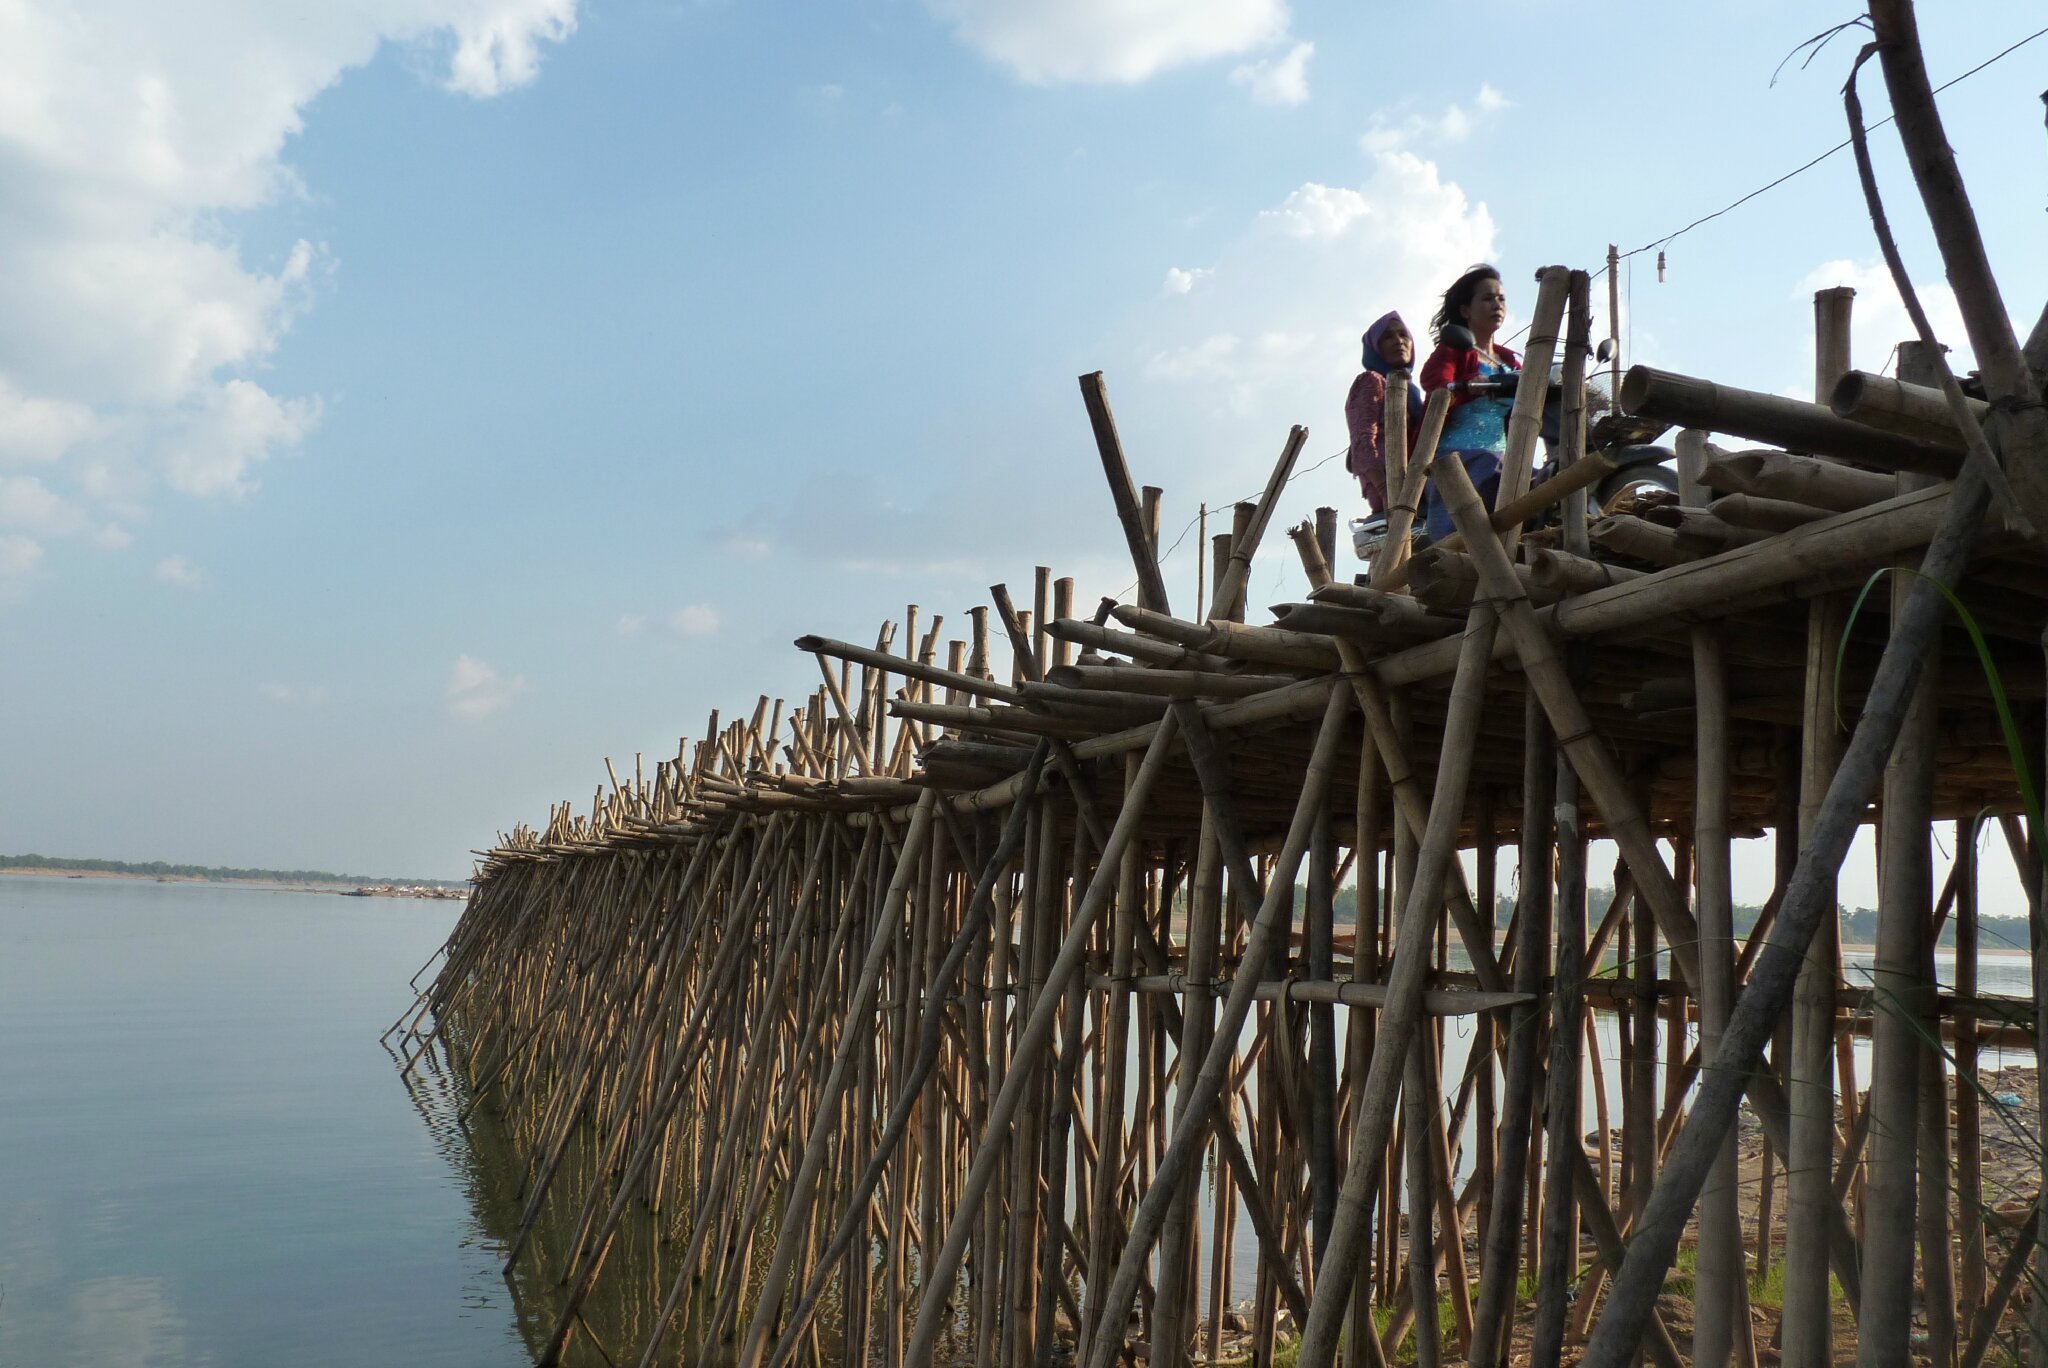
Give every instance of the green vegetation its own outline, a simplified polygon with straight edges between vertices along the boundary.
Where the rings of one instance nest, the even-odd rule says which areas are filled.
[[[1861,907],[1851,908],[1838,904],[1842,941],[1853,946],[1874,944],[1878,912],[1873,908]],[[1988,924],[1984,929],[1985,949],[2024,948],[2026,944],[2023,919],[2018,917],[2008,919],[1986,912],[1982,919],[1986,923],[2008,920],[2021,927],[2016,941]],[[1738,904],[1733,907],[1733,927],[1737,938],[1747,938],[1760,919],[1763,908],[1756,905]],[[1596,926],[1612,902],[1612,889],[1595,887],[1588,892],[1588,921]],[[1503,896],[1496,900],[1496,925],[1503,928],[1508,925],[1515,906],[1514,899]],[[1952,949],[1955,943],[1955,920],[1951,918],[1944,921],[1939,944]]]
[[[1750,1294],[1753,1305],[1772,1311],[1782,1311],[1785,1288],[1785,1262],[1781,1257],[1775,1259],[1764,1277],[1760,1279],[1753,1276],[1750,1281]],[[1829,1296],[1831,1306],[1839,1313],[1847,1307],[1846,1295],[1832,1272],[1829,1278]]]
[[[450,880],[372,878],[313,870],[279,870],[175,864],[159,861],[136,863],[111,860],[52,857],[33,853],[0,857],[0,869],[44,869],[84,873],[96,873],[159,878],[185,878],[218,881],[260,881],[294,883],[375,884],[420,884],[448,887],[459,886]]]

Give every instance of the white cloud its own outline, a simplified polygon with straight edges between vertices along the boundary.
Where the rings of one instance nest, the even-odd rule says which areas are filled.
[[[243,0],[101,0],[89,6],[0,0],[0,258],[10,265],[0,276],[0,468],[38,463],[54,495],[89,507],[81,526],[135,519],[155,490],[228,495],[248,490],[256,463],[301,441],[319,419],[318,400],[275,394],[261,375],[285,333],[327,280],[332,263],[322,246],[302,240],[271,260],[251,259],[234,234],[232,215],[304,193],[284,154],[315,98],[391,42],[445,54],[447,88],[483,98],[534,79],[543,46],[570,36],[577,0],[334,0],[319,6],[250,5]]]
[[[193,590],[203,587],[206,581],[205,573],[181,554],[174,554],[163,558],[157,564],[154,571],[156,580],[182,589]]]
[[[34,575],[40,568],[44,555],[44,548],[34,539],[20,535],[0,535],[0,589],[12,588]]]
[[[1297,421],[1311,426],[1319,454],[1344,444],[1341,402],[1358,365],[1360,335],[1367,323],[1390,309],[1400,309],[1420,338],[1440,291],[1469,265],[1494,254],[1494,224],[1485,205],[1472,202],[1457,184],[1443,179],[1434,164],[1407,152],[1377,153],[1370,174],[1353,186],[1306,183],[1254,218],[1236,241],[1225,248],[1199,291],[1155,299],[1137,318],[1134,350],[1145,379],[1175,388],[1174,408],[1191,410],[1188,421],[1219,413],[1257,419],[1280,433]]]
[[[181,492],[198,495],[247,493],[254,486],[248,477],[249,468],[278,451],[296,446],[317,422],[321,408],[318,400],[281,400],[246,379],[232,379],[206,393],[200,403],[183,417],[162,442],[162,462],[166,484]]]
[[[132,544],[133,536],[125,529],[117,524],[109,523],[104,525],[91,534],[92,544],[104,550],[122,550]]]
[[[1206,268],[1183,269],[1175,267],[1167,270],[1164,287],[1168,293],[1183,295],[1190,293],[1199,283],[1213,275],[1213,270]]]
[[[670,630],[680,636],[698,636],[711,634],[717,631],[721,623],[720,615],[714,607],[704,604],[693,604],[684,607],[671,614],[666,622]]]
[[[321,686],[296,686],[278,682],[266,682],[258,684],[258,691],[264,698],[281,705],[317,706],[326,700],[326,689]]]
[[[1283,39],[1289,25],[1285,0],[926,0],[931,11],[950,24],[962,40],[1024,81],[1039,84],[1067,82],[1137,83],[1173,67],[1252,51]]]
[[[747,560],[756,561],[765,559],[774,552],[774,542],[757,531],[729,528],[712,536],[712,543],[720,550]]]
[[[46,535],[61,535],[76,530],[82,523],[81,514],[65,500],[49,489],[38,477],[26,475],[14,476],[0,475],[0,524]]]
[[[1148,378],[1177,382],[1233,379],[1240,340],[1235,334],[1225,332],[1212,335],[1191,343],[1156,352],[1145,360],[1145,373]]]
[[[1511,107],[1511,101],[1489,84],[1483,84],[1473,102],[1473,111],[1457,103],[1448,104],[1441,113],[1433,115],[1412,112],[1398,119],[1384,112],[1373,115],[1360,139],[1361,148],[1373,154],[1434,148],[1463,142],[1495,115]]]
[[[26,396],[5,374],[0,374],[0,466],[55,461],[85,438],[103,427],[89,406],[78,402]]]
[[[1209,261],[1213,275],[1186,295],[1148,290],[1123,321],[1106,367],[1135,481],[1165,486],[1163,570],[1177,609],[1189,612],[1210,551],[1195,532],[1199,505],[1207,502],[1213,534],[1230,500],[1255,495],[1295,423],[1309,434],[1275,516],[1278,525],[1293,525],[1324,504],[1358,512],[1359,488],[1339,456],[1349,441],[1342,409],[1359,367],[1361,333],[1379,315],[1398,308],[1427,350],[1427,322],[1443,290],[1472,263],[1494,258],[1497,238],[1491,213],[1430,161],[1408,151],[1372,154],[1362,176],[1311,180],[1246,219]],[[1299,568],[1277,561],[1255,575],[1250,602],[1260,606],[1300,596]],[[1508,271],[1510,307],[1530,301],[1515,269]],[[1119,593],[1128,576],[1117,576],[1104,590]]]
[[[460,654],[453,665],[444,691],[449,713],[459,720],[468,722],[479,721],[502,709],[528,689],[524,676],[505,676],[492,666],[466,654]]]
[[[1290,236],[1305,239],[1332,238],[1342,235],[1356,220],[1372,212],[1372,204],[1362,191],[1344,187],[1332,187],[1310,181],[1294,191],[1275,209],[1262,211],[1261,218],[1268,221]]]
[[[447,83],[450,89],[479,98],[488,98],[533,81],[539,70],[539,43],[562,43],[575,31],[577,0],[501,0],[478,8],[453,22],[456,40]]]
[[[1291,106],[1304,103],[1310,98],[1305,68],[1315,48],[1312,42],[1301,42],[1293,45],[1284,55],[1238,66],[1230,74],[1229,80],[1234,85],[1246,87],[1254,101],[1267,104]]]
[[[625,613],[620,616],[615,625],[615,633],[621,637],[632,637],[638,635],[645,627],[645,618],[639,614]]]

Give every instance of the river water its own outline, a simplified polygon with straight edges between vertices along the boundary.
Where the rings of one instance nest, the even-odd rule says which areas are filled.
[[[472,1195],[477,1176],[418,1111],[377,1038],[408,999],[407,980],[444,939],[462,905],[188,883],[0,877],[0,1364],[8,1368],[208,1368],[389,1364],[511,1368],[532,1362]]]
[[[358,898],[251,887],[90,879],[0,877],[0,1368],[259,1368],[380,1363],[522,1368],[550,1329],[557,1276],[587,1174],[561,1182],[511,1288],[498,1273],[519,1218],[519,1166],[486,1113],[457,1124],[458,1092],[430,1069],[406,1083],[377,1039],[409,999],[407,980],[443,942],[461,904]],[[614,1254],[589,1318],[614,1351],[643,1344],[671,1254],[635,1230]],[[1992,951],[1988,935],[1981,991],[2022,996],[2030,992],[2026,956]],[[1470,1018],[1447,1022],[1444,1085],[1454,1095],[1469,1052]],[[1248,1221],[1239,1216],[1231,1296],[1248,1296],[1256,1251]],[[1612,1020],[1599,1029],[1612,1098],[1620,1096]],[[1849,953],[1849,980],[1859,982],[1868,956]],[[602,1363],[580,1336],[572,1361]],[[1942,953],[1938,976],[1950,982],[1953,956]],[[1858,1042],[1859,1070],[1867,1080],[1867,1042]]]

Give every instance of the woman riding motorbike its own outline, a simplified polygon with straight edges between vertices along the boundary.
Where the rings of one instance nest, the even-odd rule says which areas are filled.
[[[1419,372],[1422,390],[1451,389],[1453,396],[1437,451],[1457,455],[1490,509],[1496,500],[1506,446],[1506,425],[1512,405],[1512,396],[1470,392],[1471,383],[1519,373],[1520,357],[1494,340],[1506,317],[1506,297],[1497,269],[1483,264],[1470,269],[1448,288],[1431,325],[1438,346]],[[1432,479],[1425,500],[1426,524],[1431,541],[1440,540],[1456,530]]]

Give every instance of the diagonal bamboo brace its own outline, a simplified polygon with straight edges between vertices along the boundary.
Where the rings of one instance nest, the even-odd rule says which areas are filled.
[[[1490,605],[1479,604],[1469,616],[1445,725],[1446,744],[1439,765],[1436,787],[1410,888],[1403,904],[1388,983],[1388,1001],[1378,1020],[1375,1041],[1354,1124],[1352,1148],[1298,1360],[1304,1368],[1331,1368],[1353,1290],[1355,1270],[1370,1231],[1370,1212],[1392,1127],[1406,1055],[1419,1023],[1432,935],[1449,871],[1454,866],[1497,621]]]
[[[1091,1347],[1089,1368],[1112,1368],[1123,1352],[1123,1337],[1112,1329],[1126,1324],[1144,1271],[1182,1180],[1193,1171],[1232,1070],[1239,1032],[1254,1000],[1257,974],[1239,975],[1222,1010],[1198,1076],[1166,1152],[1136,1213],[1103,1306],[1103,1332]],[[1244,964],[1265,965],[1291,922],[1295,875],[1323,814],[1348,700],[1341,691],[1331,691],[1294,816],[1243,951]],[[1174,712],[1188,732],[1189,749],[1211,813],[1224,840],[1227,868],[1246,890],[1256,887],[1213,740],[1193,705],[1177,701]]]
[[[981,872],[960,931],[928,989],[915,1060],[899,1087],[898,1097],[868,1163],[852,1190],[842,1200],[842,1217],[829,1248],[815,1264],[797,1306],[786,1319],[771,1367],[789,1362],[832,1275],[866,1224],[870,1199],[908,1130],[909,1117],[919,1102],[939,1056],[947,1011],[961,971],[990,929],[996,881],[1012,866],[1025,836],[1028,816],[1046,761],[1049,743],[1040,741],[1027,767],[1025,785],[996,847]],[[964,863],[972,858],[955,813],[940,807]]]
[[[1429,800],[1408,759],[1405,746],[1395,725],[1387,693],[1358,644],[1341,636],[1331,638],[1385,769],[1399,816],[1420,842],[1428,819]],[[1482,988],[1490,993],[1507,991],[1507,984],[1497,959],[1490,920],[1479,911],[1466,884],[1462,867],[1454,863],[1447,874],[1445,904],[1461,937]],[[1332,583],[1328,566],[1314,549],[1313,538],[1295,537],[1314,589]]]
[[[988,1189],[997,1177],[1006,1148],[1002,1142],[1033,1084],[1039,1064],[1049,1046],[1069,983],[1084,965],[1090,937],[1116,891],[1123,854],[1135,838],[1142,816],[1178,732],[1173,712],[1160,721],[1137,777],[1130,787],[1109,840],[1099,855],[1096,870],[1038,995],[999,1092],[990,1105],[986,1125],[942,1248],[935,1253],[924,1281],[908,1357],[910,1362],[932,1363],[953,1287]]]
[[[1555,640],[1543,629],[1505,550],[1486,522],[1484,505],[1458,461],[1440,458],[1435,473],[1454,521],[1466,532],[1484,590],[1498,607],[1531,688],[1543,706],[1565,752],[1629,866],[1636,890],[1649,904],[1680,973],[1690,985],[1700,983],[1697,924],[1651,833],[1646,817],[1567,676]],[[1858,1263],[1852,1235],[1837,1203],[1830,1221],[1831,1257],[1851,1306],[1860,1303]],[[1788,1112],[1782,1082],[1775,1074],[1762,1070],[1748,1074],[1747,1088],[1767,1131],[1782,1133]]]

